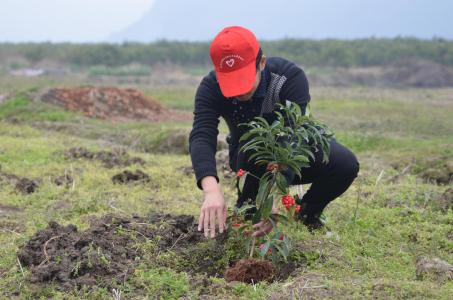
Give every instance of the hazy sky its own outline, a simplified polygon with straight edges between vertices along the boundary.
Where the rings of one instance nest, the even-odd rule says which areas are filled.
[[[112,33],[123,29],[141,17],[152,6],[153,0],[0,0],[0,41],[10,41],[14,42],[23,41],[98,41],[106,38]]]
[[[269,39],[288,37],[317,38],[351,38],[375,36],[379,37],[412,36],[423,38],[430,38],[435,36],[453,39],[453,0],[0,0],[0,41],[21,42],[29,41],[84,42],[112,41],[112,36],[117,36],[116,41],[132,40],[149,41],[159,39],[210,40],[222,26],[234,24],[246,26],[253,30],[260,38]]]

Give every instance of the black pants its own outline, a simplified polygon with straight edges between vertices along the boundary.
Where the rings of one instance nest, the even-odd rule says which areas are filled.
[[[330,151],[329,162],[326,164],[322,163],[322,156],[321,151],[315,152],[315,161],[311,160],[308,168],[301,168],[302,179],[297,176],[292,176],[290,185],[295,185],[311,183],[311,187],[305,194],[302,200],[306,203],[306,211],[303,213],[309,216],[320,214],[328,204],[346,191],[357,176],[359,169],[359,164],[357,159],[353,153],[335,140],[333,138],[330,143]],[[231,157],[230,164],[233,170],[243,169],[250,172],[259,178],[263,175],[266,170],[266,166],[256,166],[253,161],[248,163],[247,156],[253,154],[249,152],[248,154],[239,153],[239,156]],[[238,200],[236,205],[239,207],[249,200],[254,203],[260,182],[252,176],[247,176],[242,193],[238,191]],[[233,164],[234,160],[238,164]]]

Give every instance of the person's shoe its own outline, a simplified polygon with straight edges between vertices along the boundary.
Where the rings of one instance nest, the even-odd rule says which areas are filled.
[[[310,232],[312,232],[318,230],[319,230],[325,227],[325,223],[316,215],[312,216],[305,216],[304,220],[303,218],[303,223],[307,228]]]
[[[298,220],[302,222],[307,228],[310,232],[321,229],[325,226],[325,223],[320,217],[321,214],[317,214],[309,215],[307,213],[307,203],[303,203],[302,202],[300,211],[296,216],[296,220]]]

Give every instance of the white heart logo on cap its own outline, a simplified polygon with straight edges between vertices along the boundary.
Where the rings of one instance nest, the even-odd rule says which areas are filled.
[[[230,68],[234,65],[235,61],[232,57],[230,60],[228,60],[225,62]]]

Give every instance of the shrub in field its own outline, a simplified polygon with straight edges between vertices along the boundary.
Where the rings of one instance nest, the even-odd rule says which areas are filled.
[[[272,224],[272,231],[266,235],[259,247],[259,253],[263,258],[270,256],[274,263],[278,262],[281,257],[286,261],[289,254],[291,242],[277,224],[291,222],[301,208],[289,191],[289,185],[283,173],[290,171],[301,177],[301,169],[309,166],[310,159],[315,160],[315,151],[322,151],[323,162],[327,164],[330,150],[329,141],[334,134],[324,125],[313,119],[310,115],[308,106],[305,116],[298,105],[287,100],[285,105],[279,104],[279,109],[276,113],[276,120],[269,124],[265,118],[258,117],[249,123],[240,125],[248,127],[248,131],[241,137],[240,141],[245,143],[240,150],[249,154],[249,160],[253,160],[258,165],[267,165],[266,170],[259,180],[259,186],[255,205],[246,205],[237,209],[231,218],[231,226],[238,236],[245,236],[245,240],[249,245],[251,259],[256,246],[256,238],[251,236],[253,225],[262,222],[268,222]],[[239,191],[243,189],[247,176],[256,176],[248,171],[241,169],[237,172]],[[245,220],[244,214],[252,208],[256,208],[250,222]],[[279,200],[285,208],[286,214],[278,213]]]

